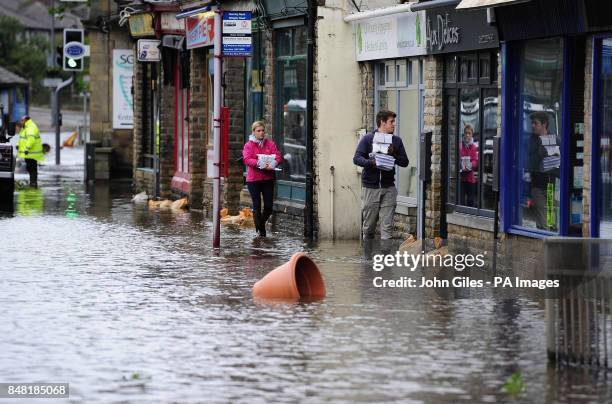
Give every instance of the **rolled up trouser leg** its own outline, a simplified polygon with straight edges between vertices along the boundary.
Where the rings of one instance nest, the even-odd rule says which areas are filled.
[[[381,240],[387,240],[392,238],[393,230],[393,219],[396,207],[397,193],[397,189],[393,186],[385,188],[381,188],[380,207],[381,233]]]
[[[363,238],[374,238],[379,215],[380,203],[380,189],[362,187],[362,216]]]

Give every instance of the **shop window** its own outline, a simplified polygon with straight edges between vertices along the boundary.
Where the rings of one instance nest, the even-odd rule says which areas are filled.
[[[422,116],[424,89],[419,83],[423,82],[421,68],[415,70],[414,66],[422,66],[422,60],[412,59],[400,59],[380,63],[375,67],[380,78],[382,74],[385,78],[384,82],[379,81],[376,90],[376,112],[382,109],[387,109],[393,111],[397,114],[395,135],[398,135],[402,139],[409,161],[409,167],[396,169],[396,185],[398,189],[398,204],[413,206],[417,204],[418,182],[418,139],[423,125]],[[395,72],[394,80],[389,80],[389,75],[391,71]],[[403,72],[398,74],[398,70]]]
[[[448,83],[455,83],[457,80],[457,57],[455,56],[451,56],[446,58],[445,63],[445,82]]]
[[[188,116],[189,106],[189,51],[183,51],[179,53],[178,61],[175,68],[174,88],[175,108],[175,171],[185,174],[189,172],[189,120]]]
[[[159,155],[158,147],[159,143],[158,137],[159,133],[158,116],[159,111],[158,102],[158,95],[156,90],[157,72],[157,67],[155,64],[141,63],[142,77],[141,85],[143,102],[141,104],[142,112],[142,120],[141,124],[142,136],[140,155],[141,156],[139,166],[145,168],[154,168],[156,159]]]
[[[492,217],[494,207],[493,180],[493,138],[497,132],[498,89],[496,85],[488,83],[482,84],[481,79],[489,74],[491,55],[487,53],[482,55],[470,54],[446,57],[445,68],[453,68],[454,61],[459,60],[460,82],[456,84],[449,80],[445,80],[444,104],[445,110],[444,127],[447,161],[446,167],[447,183],[446,195],[447,211],[454,211]],[[449,73],[445,71],[445,78],[449,78]],[[489,66],[483,68],[483,63]]]
[[[597,107],[593,106],[597,117],[595,136],[593,137],[592,200],[591,228],[593,237],[612,238],[612,38],[605,38],[597,41],[597,58],[598,72],[596,82]],[[578,176],[574,175],[574,183],[582,182],[582,175]]]
[[[264,85],[265,53],[263,32],[257,31],[252,35],[253,47],[253,57],[246,58],[245,69],[245,93],[246,97],[245,102],[246,107],[245,116],[245,127],[244,131],[245,135],[244,142],[248,141],[248,137],[251,132],[251,126],[254,121],[263,120],[264,116],[264,101],[263,103]]]
[[[306,96],[307,63],[306,27],[297,27],[289,29],[276,31],[276,51],[275,74],[276,79],[275,86],[276,101],[274,134],[275,140],[281,151],[284,161],[277,177],[277,196],[282,199],[304,201],[307,164],[306,117],[307,95]]]
[[[513,154],[514,168],[513,177],[517,192],[517,198],[514,202],[514,224],[523,227],[559,233],[560,225],[560,211],[561,189],[560,171],[562,158],[560,132],[563,72],[563,44],[560,38],[526,41],[520,52],[520,71],[518,95],[518,118],[520,123],[516,129]]]

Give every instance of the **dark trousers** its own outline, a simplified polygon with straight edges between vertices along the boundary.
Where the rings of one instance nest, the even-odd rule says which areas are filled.
[[[466,206],[473,207],[477,207],[476,201],[477,187],[477,183],[472,183],[465,181],[461,181],[460,188],[461,186],[461,191],[460,204]]]
[[[27,158],[25,159],[26,165],[26,167],[30,177],[29,184],[30,182],[30,186],[37,186],[37,172],[38,164],[37,160],[33,159],[29,159]]]
[[[257,227],[258,220],[260,220],[260,226],[265,226],[266,222],[272,213],[273,209],[274,185],[274,180],[266,180],[260,181],[247,182],[247,187],[252,199],[253,209],[255,222]],[[261,209],[261,200],[263,196],[263,213]]]

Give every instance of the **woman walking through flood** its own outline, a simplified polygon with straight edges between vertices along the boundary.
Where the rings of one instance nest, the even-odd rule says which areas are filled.
[[[266,222],[272,213],[274,192],[275,176],[275,170],[278,164],[282,163],[282,158],[274,142],[265,136],[265,125],[263,121],[257,121],[252,124],[252,133],[249,137],[249,141],[244,145],[243,152],[243,160],[247,167],[247,176],[246,181],[248,189],[252,199],[254,221],[257,234],[263,237],[266,237]],[[263,196],[263,212],[261,209],[261,199]]]

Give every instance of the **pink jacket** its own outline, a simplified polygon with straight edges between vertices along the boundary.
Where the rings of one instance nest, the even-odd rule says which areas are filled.
[[[473,143],[466,147],[462,140],[460,143],[460,157],[469,157],[471,162],[472,170],[468,171],[461,171],[461,181],[470,183],[475,184],[476,180],[474,172],[478,170],[478,151],[477,146]]]
[[[244,146],[243,151],[243,158],[244,162],[247,167],[247,174],[246,181],[248,182],[268,180],[275,180],[275,170],[265,170],[257,168],[257,160],[258,162],[257,154],[275,154],[277,163],[280,164],[283,160],[274,142],[268,139],[264,139],[264,144],[260,147],[254,142],[249,140]]]

